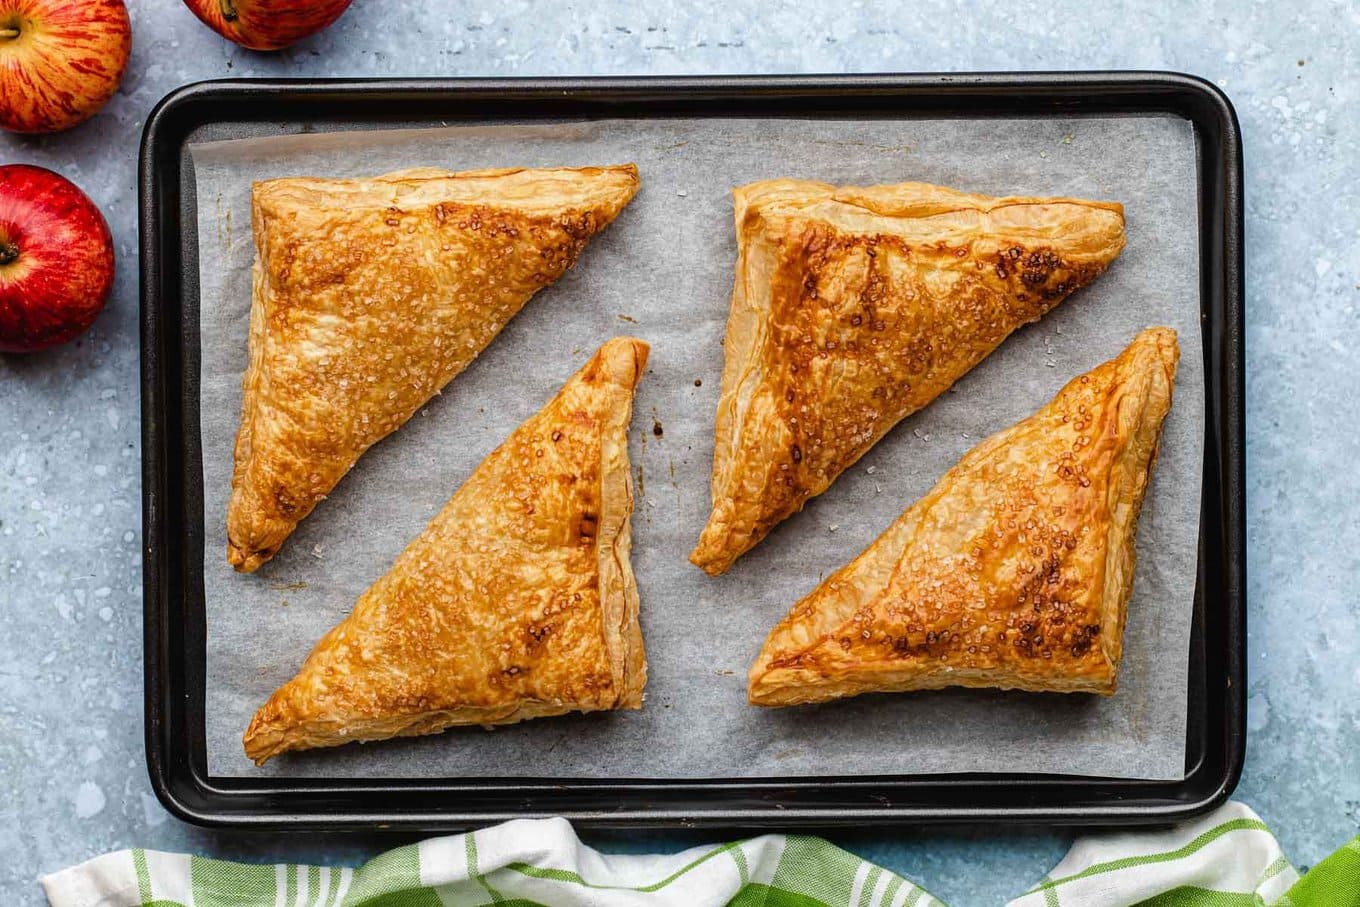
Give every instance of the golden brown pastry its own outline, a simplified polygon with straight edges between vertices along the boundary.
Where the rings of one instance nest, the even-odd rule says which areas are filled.
[[[1068,199],[991,198],[918,183],[846,189],[816,182],[774,180],[734,190],[738,257],[727,331],[711,487],[712,513],[690,560],[712,575],[721,574],[779,523],[823,491],[901,419],[922,408],[994,350],[1015,328],[1037,319],[1103,271],[1124,247],[1123,213],[1119,204]]]
[[[372,179],[277,179],[254,185],[252,221],[257,251],[241,420],[227,521],[229,562],[239,570],[252,572],[276,553],[283,542],[370,446],[395,430],[475,358],[536,291],[554,282],[574,263],[590,239],[612,221],[638,190],[637,170],[632,164],[605,168],[471,171],[409,170]]]
[[[956,686],[1114,694],[1127,605],[1133,585],[1136,525],[1171,393],[1179,353],[1174,330],[1155,328],[1142,332],[1120,356],[1075,379],[1036,414],[980,443],[861,554],[800,601],[770,634],[748,676],[751,703],[778,706],[821,701],[875,691],[888,692]]]
[[[245,753],[258,763],[287,751],[439,732],[453,725],[496,725],[569,712],[640,707],[647,671],[630,559],[632,502],[627,436],[634,390],[645,365],[649,347],[639,339],[619,338],[607,342],[544,407],[490,454],[384,576],[360,597],[351,614],[319,642],[298,673],[255,714],[244,737]]]

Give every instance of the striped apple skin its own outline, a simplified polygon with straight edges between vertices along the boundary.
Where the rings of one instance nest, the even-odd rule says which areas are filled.
[[[68,341],[87,329],[104,307],[112,286],[115,270],[113,242],[107,222],[94,202],[69,180],[49,170],[35,166],[17,164],[0,166],[0,352],[32,352]]]
[[[92,116],[115,94],[126,67],[131,47],[131,24],[123,0],[0,0],[0,127],[22,133],[45,133],[66,129]]]
[[[223,36],[248,49],[263,51],[280,50],[328,27],[345,12],[353,0],[184,0],[185,4],[202,21]]]

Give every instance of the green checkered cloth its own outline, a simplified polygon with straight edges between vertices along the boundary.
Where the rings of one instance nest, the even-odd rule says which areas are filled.
[[[442,907],[446,905],[542,905],[573,907],[737,905],[741,907],[928,907],[942,903],[911,882],[815,837],[770,835],[664,856],[604,855],[582,844],[566,820],[519,820],[467,834],[437,838],[391,851],[356,869],[293,865],[256,866],[138,849],[108,854],[42,880],[52,907],[396,907]],[[1033,889],[1011,901],[1009,907],[1113,907],[1138,904],[1160,907],[1360,907],[1360,837],[1299,879],[1263,822],[1245,806],[1230,803],[1207,817],[1170,829],[1089,837],[1078,840],[1064,860]]]

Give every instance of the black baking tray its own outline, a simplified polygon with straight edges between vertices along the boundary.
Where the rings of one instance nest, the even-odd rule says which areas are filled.
[[[453,830],[512,818],[557,815],[591,826],[833,827],[936,822],[1112,825],[1167,823],[1207,811],[1227,799],[1240,777],[1245,745],[1245,589],[1242,196],[1242,143],[1234,110],[1222,91],[1194,76],[1154,72],[492,80],[236,80],[191,84],[165,97],[148,119],[141,148],[140,173],[146,747],[151,783],[164,806],[181,819],[208,827]],[[684,116],[1027,117],[1148,113],[1177,115],[1192,123],[1197,142],[1202,317],[1206,378],[1205,449],[1197,589],[1191,641],[1185,777],[1171,782],[1028,774],[911,775],[674,780],[225,778],[208,775],[205,743],[205,635],[198,376],[196,213],[184,144],[195,128],[221,121],[354,124]]]

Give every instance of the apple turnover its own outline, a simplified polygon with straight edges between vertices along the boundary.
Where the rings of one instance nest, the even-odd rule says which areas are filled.
[[[1124,219],[1120,204],[1060,198],[992,198],[919,183],[843,189],[821,183],[781,179],[751,184],[734,191],[738,256],[728,324],[711,485],[712,511],[690,560],[712,575],[723,573],[776,525],[824,490],[904,417],[924,407],[988,355],[1019,326],[1034,321],[1102,273],[1124,247]]]
[[[1075,379],[1036,414],[980,443],[860,555],[803,598],[771,632],[749,673],[749,699],[757,705],[780,706],[824,701],[869,692],[889,692],[957,686],[1114,694],[1127,607],[1134,580],[1136,526],[1171,396],[1179,352],[1174,330],[1156,327],[1140,334],[1120,356]]]
[[[286,539],[369,447],[396,429],[474,360],[537,291],[554,282],[575,262],[591,238],[612,221],[639,188],[636,168],[632,164],[605,168],[488,170],[456,173],[431,169],[408,170],[372,179],[276,179],[253,186],[252,221],[256,249],[249,331],[249,352],[227,520],[229,563],[249,573],[274,556]]]
[[[296,675],[259,708],[243,738],[246,754],[258,763],[288,751],[439,732],[454,725],[495,725],[570,712],[641,707],[646,670],[637,591],[630,563],[632,498],[627,439],[634,391],[648,356],[645,342],[619,337],[606,343],[558,394],[485,459],[429,525],[359,599],[351,614],[319,642]]]

